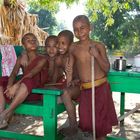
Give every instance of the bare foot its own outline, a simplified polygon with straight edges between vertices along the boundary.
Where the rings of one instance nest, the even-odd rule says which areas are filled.
[[[2,129],[8,126],[8,124],[11,119],[12,113],[11,112],[9,113],[8,114],[6,109],[5,111],[3,111],[0,115],[0,129]]]
[[[78,132],[78,128],[76,127],[64,127],[66,128],[61,128],[63,129],[59,130],[59,133],[65,136],[72,136],[77,134]]]
[[[4,112],[3,111],[3,107],[1,105],[0,107],[0,113]]]
[[[0,117],[0,129],[3,129],[7,127],[8,125],[8,123],[6,119],[4,118],[6,117],[1,114]]]

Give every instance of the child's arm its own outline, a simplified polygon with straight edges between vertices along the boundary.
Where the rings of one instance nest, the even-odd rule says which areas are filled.
[[[24,76],[23,77],[19,82],[20,83],[21,83],[23,79],[27,78],[31,78],[41,71],[43,67],[47,64],[47,59],[45,58],[41,59],[40,59],[39,63],[27,74]]]
[[[25,68],[28,64],[28,59],[27,52],[25,51],[23,51],[21,55],[21,66],[22,64]]]
[[[49,66],[48,73],[49,77],[53,77],[54,72],[55,68],[55,59],[49,59]]]
[[[52,78],[51,76],[50,79],[51,77],[50,82],[52,83],[56,83],[59,75],[59,73],[61,62],[62,61],[60,57],[57,57],[54,62],[54,66],[53,69],[54,67],[53,72]],[[50,75],[49,74],[49,76],[50,76]]]
[[[4,91],[4,95],[5,94],[10,98],[12,98],[15,93],[16,90],[14,86],[14,88],[12,88],[14,83],[19,70],[21,65],[20,64],[20,59],[22,58],[18,57],[15,65],[9,78],[6,90]]]
[[[10,75],[7,86],[7,89],[13,85],[17,75],[19,71],[21,65],[20,64],[21,57],[18,57],[15,65]]]
[[[71,82],[73,78],[72,79],[73,75],[73,70],[74,62],[74,58],[72,54],[69,54],[69,57],[68,57],[65,65],[65,69],[67,81],[67,85],[70,86],[71,85],[70,82]]]

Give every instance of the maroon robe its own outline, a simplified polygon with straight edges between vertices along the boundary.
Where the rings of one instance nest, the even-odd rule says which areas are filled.
[[[42,71],[41,71],[31,78],[27,78],[23,79],[22,84],[23,82],[26,86],[28,90],[29,95],[27,95],[29,96],[25,99],[29,101],[36,100],[41,100],[42,98],[42,96],[38,94],[31,94],[32,89],[35,88],[39,88],[43,87],[46,81],[47,81],[48,75],[48,69],[42,69]],[[35,68],[39,61],[40,61],[45,58],[41,56],[37,56],[27,67],[23,75],[24,75],[28,74],[31,70]],[[3,86],[4,90],[6,89],[8,82],[9,77],[7,76],[5,77],[1,77],[0,80],[0,86]],[[9,100],[5,95],[6,100],[9,102]],[[43,79],[41,78],[44,77]],[[43,77],[42,75],[43,73]]]
[[[97,87],[95,87],[95,121],[96,137],[103,137],[112,132],[112,126],[118,124],[118,120],[116,114],[112,97],[109,83],[107,82],[104,83]],[[85,89],[81,91],[79,109],[79,127],[80,127],[82,131],[91,132],[93,132],[92,123],[92,90],[91,88],[89,89]]]

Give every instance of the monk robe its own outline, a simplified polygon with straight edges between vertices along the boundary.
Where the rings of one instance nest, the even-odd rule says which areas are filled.
[[[96,137],[103,137],[112,132],[112,126],[118,124],[118,122],[116,114],[112,97],[109,83],[105,80],[102,81],[104,82],[99,82],[99,84],[95,81],[96,86],[95,87],[95,121]],[[79,110],[79,127],[80,127],[82,131],[91,132],[93,132],[92,123],[92,85],[91,83],[91,87],[86,88],[82,88],[80,97]],[[86,85],[90,85],[88,84],[86,83]]]
[[[22,84],[23,82],[26,86],[28,90],[29,95],[28,96],[26,99],[26,101],[41,100],[42,98],[42,96],[38,94],[31,94],[32,89],[35,88],[39,88],[43,87],[45,83],[47,80],[48,74],[47,69],[42,69],[42,70],[31,78],[26,78],[22,80]],[[28,74],[31,70],[35,68],[39,61],[40,61],[45,57],[39,56],[38,56],[26,67],[26,71],[25,69],[23,76],[24,75]],[[1,77],[0,80],[0,86],[4,86],[3,87],[5,91],[8,83],[8,81],[9,77],[7,76],[3,77]],[[10,101],[6,96],[5,97],[8,103]],[[43,71],[43,75],[44,79],[42,79],[42,73]]]

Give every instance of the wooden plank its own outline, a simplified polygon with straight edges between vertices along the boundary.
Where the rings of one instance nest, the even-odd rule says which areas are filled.
[[[62,90],[54,89],[47,89],[43,88],[45,89],[41,88],[36,88],[38,89],[34,89],[33,88],[32,93],[37,94],[44,94],[57,95],[57,96],[62,94],[64,92]]]
[[[106,140],[128,140],[125,138],[117,137],[113,136],[108,136],[107,135]]]
[[[43,106],[42,105],[34,104],[29,104],[23,103],[21,104],[16,108],[15,113],[20,114],[28,115],[37,116],[43,116]],[[7,107],[9,106],[8,104]]]

